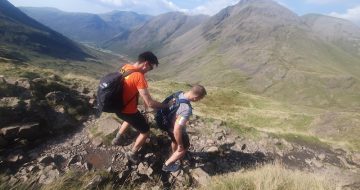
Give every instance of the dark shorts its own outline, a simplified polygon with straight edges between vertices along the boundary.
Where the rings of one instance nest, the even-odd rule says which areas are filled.
[[[115,114],[121,119],[127,122],[131,125],[141,133],[145,133],[149,132],[150,128],[150,127],[146,121],[145,117],[139,112],[139,111],[133,114],[121,113],[119,112]]]
[[[184,148],[187,149],[190,147],[190,143],[188,134],[186,132],[182,132],[182,139]],[[176,140],[174,136],[174,133],[170,131],[167,131],[168,134],[171,139],[171,141],[176,143]]]

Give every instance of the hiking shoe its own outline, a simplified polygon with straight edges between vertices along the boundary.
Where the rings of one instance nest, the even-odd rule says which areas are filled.
[[[137,154],[136,154],[132,152],[126,152],[125,155],[128,160],[133,163],[136,164],[139,162],[139,158],[138,158]]]
[[[121,145],[122,144],[124,140],[123,136],[118,133],[117,133],[116,137],[112,140],[111,144],[115,146],[116,145]]]
[[[162,171],[169,172],[177,172],[175,171],[179,170],[180,166],[179,164],[173,163],[169,165],[165,165],[165,163],[162,168]]]

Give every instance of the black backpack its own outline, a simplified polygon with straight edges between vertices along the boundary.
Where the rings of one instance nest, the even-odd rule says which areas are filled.
[[[192,109],[191,105],[189,100],[183,99],[179,99],[179,95],[184,92],[180,91],[179,91],[167,97],[162,103],[167,104],[171,101],[174,100],[175,100],[174,104],[168,108],[159,109],[155,115],[155,120],[159,128],[166,131],[171,127],[172,121],[181,103],[185,103],[189,105],[190,109]]]
[[[108,74],[100,79],[100,81],[97,92],[97,102],[96,107],[98,112],[98,116],[100,116],[102,112],[113,113],[119,112],[123,108],[134,98],[139,94],[136,94],[129,102],[125,103],[124,103],[122,98],[123,90],[123,86],[124,78],[129,75],[135,71],[130,70],[128,71],[123,71],[123,70],[120,72],[116,72]]]

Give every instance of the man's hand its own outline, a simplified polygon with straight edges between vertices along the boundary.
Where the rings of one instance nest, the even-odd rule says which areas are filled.
[[[149,89],[140,89],[138,90],[140,95],[143,99],[146,105],[151,108],[164,108],[169,106],[164,104],[163,104],[152,99],[152,98],[148,90]]]

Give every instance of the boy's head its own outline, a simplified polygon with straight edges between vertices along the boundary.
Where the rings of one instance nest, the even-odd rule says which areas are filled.
[[[193,85],[190,91],[188,91],[189,97],[188,97],[190,101],[195,102],[200,100],[206,96],[207,94],[206,89],[201,85]]]

